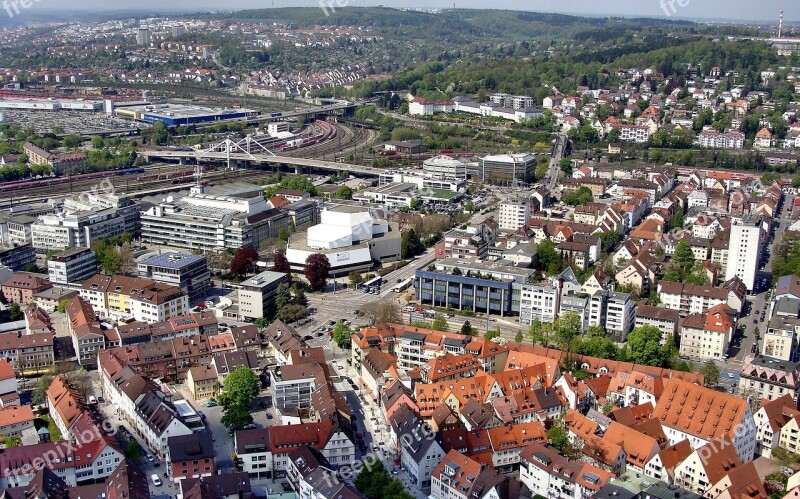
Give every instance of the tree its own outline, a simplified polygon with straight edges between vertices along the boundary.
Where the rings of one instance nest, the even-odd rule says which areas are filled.
[[[594,195],[589,187],[581,186],[579,189],[570,191],[566,193],[562,196],[562,201],[567,204],[573,206],[583,205],[592,202],[594,199]]]
[[[253,248],[247,247],[243,247],[238,249],[233,258],[230,265],[230,270],[232,274],[243,276],[254,270],[255,263],[258,261],[259,257],[258,253]]]
[[[524,338],[523,334],[521,330],[518,330],[518,331],[516,334],[514,339],[515,343],[520,344],[521,344]]]
[[[625,359],[629,362],[657,367],[662,367],[666,366],[669,360],[670,352],[661,346],[662,332],[654,326],[644,325],[633,329],[627,336],[627,342],[624,355]]]
[[[548,328],[544,326],[538,318],[534,318],[529,326],[528,335],[531,341],[534,346],[538,343],[542,346],[547,348],[549,341]]]
[[[564,429],[563,422],[559,420],[546,432],[548,441],[557,449],[561,452],[569,443],[569,439],[567,431]]]
[[[425,247],[420,240],[415,230],[412,227],[411,229],[402,233],[401,238],[401,257],[404,259],[410,258],[419,254],[425,250]]]
[[[351,328],[342,322],[336,324],[333,330],[332,337],[334,342],[341,348],[348,348],[350,343],[351,333]]]
[[[762,175],[760,179],[762,185],[767,186],[771,185],[773,183],[778,179],[778,175],[776,173],[772,172],[767,172]]]
[[[413,499],[413,496],[409,494],[405,491],[401,482],[391,477],[384,467],[383,462],[379,459],[375,459],[374,462],[370,461],[368,466],[363,466],[353,483],[357,490],[363,494],[369,499]]]
[[[304,270],[305,275],[313,290],[321,290],[325,287],[331,267],[327,256],[323,254],[317,253],[309,256],[306,261]]]
[[[308,315],[308,311],[305,306],[298,304],[291,303],[278,309],[276,316],[277,318],[286,323],[295,322],[304,318]]]
[[[350,282],[354,287],[359,285],[359,284],[363,282],[363,278],[362,274],[356,271],[352,271],[348,276],[348,278]]]
[[[557,267],[559,256],[553,241],[549,240],[543,240],[538,246],[536,250],[536,264],[538,269],[552,273],[557,273]]]
[[[487,331],[484,335],[485,339],[490,341],[496,338],[500,338],[500,331],[498,330],[487,330]]]
[[[437,314],[432,324],[431,329],[439,331],[444,331],[445,333],[448,329],[448,322],[446,318],[441,314]]]
[[[687,274],[694,266],[695,262],[695,257],[691,247],[687,241],[683,240],[678,243],[672,258],[672,265],[676,266],[681,271],[683,275]]]
[[[12,303],[9,307],[9,317],[10,321],[18,321],[24,319],[24,314],[22,311],[20,306],[16,303]]]
[[[576,347],[576,351],[583,355],[614,360],[618,354],[618,348],[610,337],[607,336],[600,326],[595,325],[589,327],[585,338],[581,339]]]
[[[46,391],[54,379],[53,376],[48,375],[44,375],[39,378],[34,386],[32,393],[32,400],[35,405],[44,405],[47,401]]]
[[[257,327],[259,331],[259,332],[263,332],[267,327],[268,325],[268,321],[267,319],[263,317],[258,317],[260,318],[255,319],[254,323]]]
[[[124,451],[125,457],[133,461],[137,460],[141,457],[142,453],[142,449],[138,442],[134,439],[131,439],[128,443]]]
[[[335,193],[335,196],[337,199],[348,200],[352,199],[353,189],[346,185],[343,185],[337,189]]]
[[[473,335],[473,329],[471,325],[470,321],[466,320],[462,325],[461,330],[460,328],[460,333],[464,335]]]
[[[422,205],[422,201],[418,198],[414,198],[410,201],[409,205],[412,210],[418,210]]]
[[[287,274],[291,272],[290,265],[284,251],[279,251],[274,254],[273,259],[273,264],[272,271],[275,272],[285,273]]]
[[[289,233],[285,227],[280,227],[278,233],[278,238],[285,243],[286,242],[288,242],[289,237]]]
[[[399,308],[394,301],[387,299],[369,303],[361,307],[360,311],[368,321],[368,325],[372,325],[380,323],[401,323],[401,317]]]
[[[708,360],[704,365],[700,371],[700,374],[704,375],[705,382],[705,386],[710,387],[718,385],[720,380],[720,371],[718,367],[714,361]]]
[[[102,260],[100,263],[101,268],[105,274],[116,274],[120,272],[122,267],[122,259],[120,253],[114,248],[110,248],[103,253]]]
[[[582,331],[582,319],[575,311],[568,311],[563,313],[556,319],[555,326],[555,339],[559,346],[567,355],[568,360],[573,350],[573,346],[575,341],[580,335]]]
[[[560,169],[566,177],[571,177],[572,173],[572,166],[570,158],[562,158],[559,162],[559,167]]]
[[[293,298],[288,284],[282,282],[278,287],[276,291],[275,300],[275,306],[278,310],[292,303]]]
[[[223,408],[223,412],[222,423],[228,426],[242,426],[251,420],[249,409],[253,401],[258,394],[259,390],[259,384],[258,379],[251,369],[245,366],[240,366],[227,376],[223,390],[218,399]]]

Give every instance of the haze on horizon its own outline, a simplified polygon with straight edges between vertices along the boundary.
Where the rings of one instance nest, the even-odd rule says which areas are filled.
[[[502,9],[550,12],[578,15],[618,15],[640,17],[720,20],[729,21],[773,21],[777,24],[779,12],[783,9],[785,22],[790,23],[800,22],[800,3],[795,0],[763,0],[757,3],[750,0],[648,0],[644,3],[640,0],[579,0],[566,6],[564,0],[497,0],[491,4],[491,8]],[[116,0],[112,3],[105,0],[68,0],[62,3],[51,0],[40,0],[35,6],[38,11],[91,10],[98,12],[128,10],[159,12],[168,11],[235,10],[277,7],[311,7],[320,5],[320,1],[308,0],[293,1],[285,0],[230,0],[223,2],[204,0],[174,0],[168,3],[161,0]],[[369,0],[319,0],[329,5],[373,6],[382,4],[388,7],[403,8],[456,8],[487,8],[487,2],[479,0]]]

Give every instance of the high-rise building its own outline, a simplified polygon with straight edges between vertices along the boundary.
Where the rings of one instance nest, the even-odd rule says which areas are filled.
[[[278,286],[287,281],[287,275],[283,273],[269,271],[265,271],[241,283],[241,287],[239,291],[239,312],[241,320],[253,320],[264,317],[270,316],[274,311],[274,302]]]
[[[750,292],[754,290],[765,231],[763,218],[759,216],[747,216],[739,218],[733,218],[731,226],[728,257],[725,280],[738,276]]]
[[[525,226],[530,219],[530,209],[531,207],[529,199],[520,198],[518,199],[510,199],[501,203],[499,207],[499,227],[503,230],[516,231]]]
[[[136,34],[136,39],[137,45],[149,45],[152,40],[152,33],[149,29],[145,28],[140,28]]]
[[[207,264],[206,256],[174,252],[169,252],[161,255],[154,256],[138,262],[138,269],[139,277],[148,278],[181,288],[188,295],[190,302],[203,298],[211,286],[211,277]]]
[[[64,284],[80,282],[89,278],[97,272],[97,261],[95,253],[90,248],[80,247],[74,247],[52,256],[47,263],[49,279],[53,284]]]

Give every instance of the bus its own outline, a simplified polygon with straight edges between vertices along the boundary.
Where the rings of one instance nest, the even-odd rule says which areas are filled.
[[[413,276],[412,278],[409,278],[402,282],[395,285],[392,289],[393,292],[398,293],[402,292],[409,288],[413,284],[414,280]]]

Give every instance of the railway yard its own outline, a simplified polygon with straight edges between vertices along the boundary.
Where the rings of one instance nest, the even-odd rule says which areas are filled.
[[[194,165],[156,163],[148,165],[83,174],[49,178],[19,180],[0,183],[0,208],[5,208],[22,203],[42,200],[54,197],[84,192],[106,192],[110,190],[135,195],[139,193],[150,193],[182,186],[189,186],[196,182]],[[254,139],[262,146],[250,145],[250,153],[264,152],[264,148],[284,156],[332,160],[345,160],[347,156],[372,147],[380,136],[378,131],[322,121],[318,121],[306,127],[292,139],[280,141],[266,136]],[[201,183],[208,184],[220,183],[234,179],[261,182],[275,174],[272,168],[234,170],[223,167],[203,166]]]

